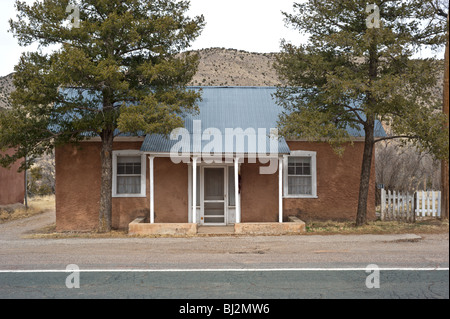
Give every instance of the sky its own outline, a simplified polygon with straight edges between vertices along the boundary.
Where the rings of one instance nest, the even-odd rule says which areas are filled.
[[[293,3],[303,1],[300,0],[190,0],[191,6],[188,16],[192,17],[203,14],[205,18],[206,25],[200,36],[194,41],[189,49],[194,50],[215,47],[221,47],[262,53],[279,52],[281,38],[296,45],[306,42],[306,37],[290,27],[285,26],[282,12],[293,13]],[[9,31],[9,19],[14,18],[16,14],[14,4],[16,0],[0,0],[0,76],[5,76],[14,71],[14,66],[18,63],[21,53],[25,51],[34,51],[38,48],[36,44],[26,48],[18,46],[17,41]],[[424,52],[419,55],[434,55],[429,52]],[[24,0],[31,4],[35,0]]]
[[[280,40],[284,39],[295,44],[299,44],[302,38],[299,32],[285,26],[283,19],[282,11],[293,12],[293,0],[190,0],[191,6],[188,15],[192,17],[203,14],[205,18],[206,25],[202,33],[192,44],[190,49],[194,50],[215,47],[221,47],[263,53],[280,52]],[[18,45],[17,40],[9,31],[9,19],[14,18],[16,14],[14,4],[16,0],[0,0],[0,76],[7,75],[14,71],[14,67],[18,62],[22,52],[36,50],[37,46],[33,46],[25,48]],[[30,4],[34,0],[25,0]]]

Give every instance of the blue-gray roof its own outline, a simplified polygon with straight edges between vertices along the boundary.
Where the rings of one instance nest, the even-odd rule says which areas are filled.
[[[197,115],[185,114],[184,119],[184,128],[178,133],[183,133],[170,138],[157,134],[143,134],[145,138],[140,151],[152,153],[170,153],[174,148],[191,153],[202,153],[202,151],[218,154],[242,153],[247,154],[266,153],[289,154],[290,150],[284,137],[276,138],[269,136],[272,129],[276,129],[279,116],[283,109],[277,104],[273,95],[276,91],[277,87],[188,87],[194,90],[202,90],[202,101],[198,103],[199,111]],[[94,92],[82,89],[64,89],[65,95],[75,103],[85,103],[100,107],[101,97]],[[364,131],[362,126],[358,128],[346,128],[350,135],[354,137],[364,137]],[[381,124],[377,120],[375,131],[376,136],[380,137],[387,136]],[[68,118],[77,118],[79,114],[72,112],[67,115]],[[131,136],[134,134],[123,134],[116,130],[115,136]]]
[[[190,137],[185,139],[180,136],[173,140],[158,134],[147,135],[141,149],[142,152],[169,153],[174,146],[190,153],[199,153],[206,148],[210,151],[211,141],[215,139],[211,136],[205,136],[205,140],[200,139],[202,133],[213,133],[216,129],[221,135],[222,139],[216,142],[213,152],[224,153],[241,153],[248,154],[266,151],[266,153],[270,153],[270,141],[274,146],[274,140],[269,137],[270,129],[277,128],[277,122],[282,111],[282,107],[277,104],[273,95],[278,88],[272,87],[202,87],[202,100],[199,104],[199,115],[185,115],[185,132]],[[247,143],[242,147],[237,147],[236,142],[231,146],[232,140],[230,134],[226,135],[227,131],[239,136],[239,131],[247,133],[246,137],[256,138],[256,145],[258,145],[258,137],[263,136],[257,131],[266,132],[265,140],[260,142],[259,146],[253,146]],[[280,138],[277,145],[279,154],[289,154],[290,150],[284,138]],[[354,137],[364,137],[364,131],[362,126],[358,129],[348,127],[349,134]],[[377,122],[375,136],[386,136],[381,123]],[[201,121],[200,134],[194,135],[194,125],[195,121]],[[200,89],[200,87],[191,87],[191,89]],[[199,141],[195,144],[195,135]],[[252,132],[259,136],[254,137]],[[215,130],[207,130],[214,127]]]
[[[177,145],[192,153],[199,153],[206,148],[211,153],[242,153],[246,154],[259,153],[269,154],[272,146],[272,153],[289,154],[290,150],[284,138],[278,138],[270,137],[271,129],[276,129],[278,116],[282,110],[273,100],[272,95],[276,89],[271,87],[202,87],[202,101],[198,104],[199,108],[198,115],[185,115],[185,133],[190,135],[188,139],[183,139],[180,134],[177,139],[172,140],[160,135],[147,135],[140,151],[148,152],[165,153],[170,152],[173,146]],[[245,143],[240,145],[237,141],[239,139]],[[198,134],[193,134],[196,126]],[[248,143],[248,139],[256,142]]]

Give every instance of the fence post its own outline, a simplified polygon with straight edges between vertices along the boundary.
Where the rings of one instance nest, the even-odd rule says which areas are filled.
[[[425,209],[425,199],[426,199],[425,195],[425,191],[422,191],[422,217],[425,217],[426,212]]]
[[[436,215],[436,198],[435,193],[436,192],[432,191],[432,216],[435,217]]]
[[[384,188],[382,188],[381,191],[381,212],[380,217],[383,222],[385,218],[386,200],[386,192]]]
[[[406,196],[406,221],[409,222],[410,222],[410,208],[409,204],[410,200],[409,191],[407,191]]]
[[[440,219],[441,217],[441,202],[442,198],[441,195],[441,191],[439,191],[438,194],[438,201],[437,214]]]
[[[398,208],[397,201],[397,195],[396,191],[393,191],[393,205],[392,214],[393,220],[396,220],[396,214],[397,216],[396,212]]]
[[[415,192],[413,193],[412,204],[412,209],[413,223],[417,222],[416,221],[416,211],[418,208],[418,199],[417,192]]]
[[[391,206],[391,199],[392,199],[391,195],[391,191],[389,189],[388,194],[388,199],[387,208],[386,215],[386,219],[389,219],[390,218]]]

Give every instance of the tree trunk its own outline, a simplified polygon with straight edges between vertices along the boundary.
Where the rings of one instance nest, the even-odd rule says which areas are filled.
[[[102,144],[101,153],[101,185],[100,196],[99,219],[99,226],[98,231],[102,233],[111,231],[112,202],[112,160],[113,138],[113,130],[104,130],[101,135]]]
[[[368,198],[370,186],[370,180],[373,157],[373,153],[375,141],[374,134],[374,119],[368,119],[367,124],[365,128],[365,140],[360,183],[358,204],[356,222],[356,226],[361,226],[367,223],[367,210]]]
[[[442,182],[441,180],[442,186],[442,218],[447,219],[449,218],[449,163],[444,160],[441,164]],[[447,31],[447,41],[445,55],[445,63],[444,84],[443,111],[447,116],[447,128],[449,124],[448,120],[449,112],[449,36]]]

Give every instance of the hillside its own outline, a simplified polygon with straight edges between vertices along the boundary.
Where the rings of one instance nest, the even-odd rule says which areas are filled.
[[[194,77],[190,85],[201,86],[276,86],[279,82],[275,71],[272,66],[275,60],[275,53],[252,53],[240,50],[219,48],[212,48],[196,51],[200,56],[200,62],[197,74]]]
[[[194,86],[275,86],[279,84],[276,72],[272,66],[275,61],[275,53],[252,53],[240,50],[220,48],[211,48],[196,51],[200,56],[200,61],[198,71],[189,85]],[[0,110],[6,108],[10,107],[7,97],[13,89],[12,78],[12,74],[0,78]],[[443,74],[440,74],[438,84],[434,93],[439,96],[442,96],[442,82]]]
[[[275,59],[275,54],[271,53],[251,53],[244,51],[232,49],[216,48],[198,50],[200,57],[200,62],[198,71],[189,85],[194,86],[274,86],[278,84],[277,76],[275,71],[272,66]],[[0,109],[10,107],[7,97],[13,89],[12,78],[12,74],[0,78]]]
[[[14,87],[12,81],[12,73],[6,76],[0,77],[0,111],[3,109],[11,107],[11,106],[8,100],[9,95],[13,90]]]

